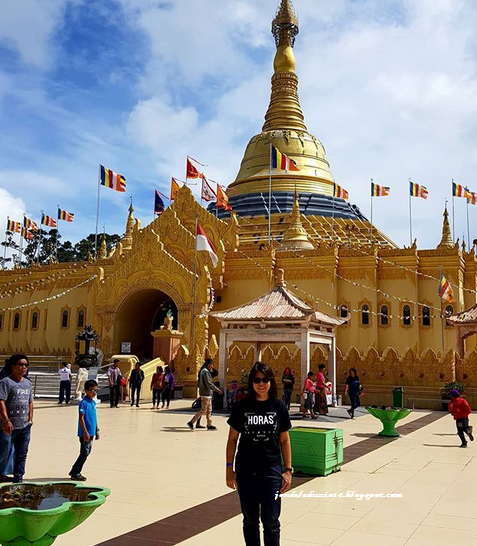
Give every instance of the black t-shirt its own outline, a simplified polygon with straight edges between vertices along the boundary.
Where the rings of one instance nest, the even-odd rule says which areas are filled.
[[[360,382],[358,378],[356,377],[348,376],[346,380],[346,385],[348,385],[349,392],[352,394],[355,394],[359,392]]]
[[[236,460],[237,466],[259,468],[281,465],[281,456],[279,434],[287,431],[291,428],[291,424],[288,411],[283,402],[278,399],[262,401],[247,398],[236,403],[232,407],[231,414],[227,422],[235,430],[240,433],[240,437]]]

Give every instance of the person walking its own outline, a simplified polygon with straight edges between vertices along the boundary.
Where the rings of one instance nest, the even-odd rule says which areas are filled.
[[[80,454],[70,470],[69,475],[73,481],[86,481],[86,477],[81,474],[84,465],[92,449],[92,444],[94,439],[99,440],[100,436],[99,434],[100,430],[98,425],[96,409],[96,404],[94,399],[98,391],[98,383],[94,380],[87,380],[85,384],[85,396],[82,400],[79,405],[78,435],[80,443]]]
[[[28,358],[24,355],[19,354],[11,356],[11,374],[0,381],[0,421],[2,429],[0,433],[0,472],[8,465],[12,445],[14,449],[13,464],[13,483],[22,483],[25,472],[27,458],[33,420],[33,394],[31,382],[25,378],[29,367]]]
[[[284,398],[284,403],[288,410],[290,410],[291,400],[293,390],[295,382],[294,376],[290,367],[285,367],[282,377],[283,392]]]
[[[291,424],[288,411],[284,403],[278,399],[277,385],[272,369],[266,364],[258,361],[251,369],[248,380],[248,397],[233,404],[228,422],[230,426],[226,450],[226,483],[229,488],[238,490],[243,520],[243,533],[246,546],[260,546],[260,519],[262,523],[265,546],[278,546],[280,542],[280,523],[281,499],[278,493],[285,493],[291,486],[293,472],[289,431]],[[282,459],[285,470],[282,472]]]
[[[355,411],[360,405],[360,382],[355,368],[350,368],[348,376],[345,383],[345,396],[348,395],[350,400],[351,407],[347,411],[351,419],[353,419]]]
[[[65,401],[67,405],[70,403],[71,393],[71,371],[69,367],[67,362],[62,362],[62,365],[59,371],[60,379],[59,401],[57,402],[61,405]]]
[[[110,395],[110,408],[118,407],[119,400],[120,394],[121,371],[119,367],[119,359],[114,359],[113,363],[109,367],[107,372]]]
[[[131,372],[129,379],[129,385],[131,392],[131,408],[136,402],[136,407],[139,407],[140,395],[141,387],[145,377],[144,372],[141,368],[141,363],[137,362],[134,369]]]
[[[155,372],[152,377],[150,389],[152,392],[152,410],[159,409],[159,405],[164,387],[164,371],[162,366],[158,366]]]
[[[318,368],[318,372],[316,376],[315,401],[314,408],[313,408],[315,413],[319,413],[321,415],[326,415],[328,412],[328,408],[326,396],[326,380],[324,374],[325,368],[325,364],[320,364]]]
[[[314,412],[313,407],[313,396],[315,392],[314,382],[313,384],[314,373],[310,370],[307,375],[302,393],[303,401],[302,417],[305,419],[309,410],[311,415],[312,419],[318,418]]]
[[[471,412],[471,408],[467,400],[463,398],[458,390],[454,389],[449,393],[451,398],[449,405],[449,411],[453,416],[456,423],[457,433],[461,441],[461,448],[467,448],[467,441],[465,435],[469,437],[470,441],[474,441],[473,431],[473,427],[469,425],[469,416]]]
[[[205,359],[205,361],[199,376],[199,393],[201,400],[201,408],[192,419],[187,424],[191,430],[194,430],[194,423],[200,419],[204,415],[206,416],[207,424],[207,430],[218,430],[212,423],[211,417],[212,413],[212,396],[214,391],[222,396],[223,391],[215,385],[212,378],[213,362],[211,358]]]
[[[165,408],[164,407],[166,403],[166,409],[169,409],[170,400],[172,392],[174,388],[174,376],[169,366],[166,366],[164,372],[164,388],[162,394],[162,404],[161,408]]]

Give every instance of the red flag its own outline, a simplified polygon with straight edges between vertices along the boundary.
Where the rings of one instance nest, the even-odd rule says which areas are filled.
[[[210,186],[205,176],[202,176],[202,185],[201,200],[208,202],[213,201],[217,199],[216,195]]]
[[[193,163],[193,162],[198,164],[199,165],[204,166],[192,158],[191,159],[188,155],[187,157],[186,168],[186,179],[190,179],[189,178],[193,179],[202,178],[203,174],[199,172],[197,168]]]
[[[196,238],[196,251],[204,251],[208,252],[212,262],[214,268],[216,267],[218,262],[218,258],[213,244],[202,227],[199,223],[197,223]]]

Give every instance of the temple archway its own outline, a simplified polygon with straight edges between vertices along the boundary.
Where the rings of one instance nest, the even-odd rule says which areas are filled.
[[[157,330],[163,325],[166,314],[170,309],[173,315],[173,328],[177,330],[178,322],[178,308],[173,299],[163,291],[156,289],[141,289],[129,295],[121,304],[116,314],[114,329],[114,346],[116,353],[120,352],[122,342],[131,342],[131,354],[135,355],[140,359],[152,359],[153,353],[153,339],[151,332]]]

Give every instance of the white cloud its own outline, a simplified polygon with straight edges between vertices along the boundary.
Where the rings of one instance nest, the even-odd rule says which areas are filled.
[[[62,17],[65,7],[71,0],[49,0],[45,2],[39,2],[35,0],[3,0],[0,4],[0,43],[13,47],[17,50],[24,62],[43,68],[49,67],[51,60],[53,34],[61,29]]]

